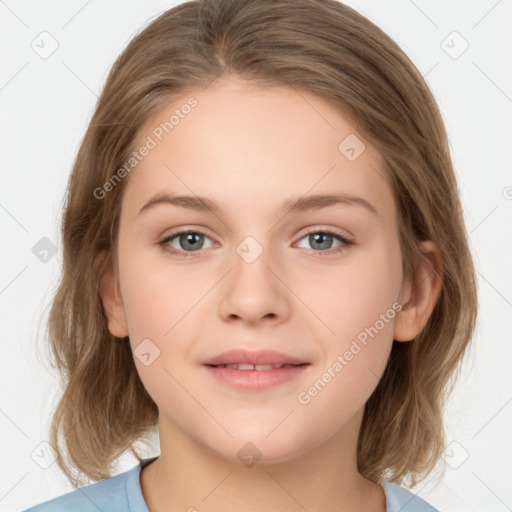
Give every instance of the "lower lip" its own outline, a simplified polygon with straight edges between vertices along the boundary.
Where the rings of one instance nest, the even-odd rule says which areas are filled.
[[[291,380],[303,374],[310,364],[304,364],[291,367],[285,367],[273,370],[239,370],[231,368],[204,365],[207,370],[218,380],[223,383],[240,390],[249,391],[258,391],[267,389]]]

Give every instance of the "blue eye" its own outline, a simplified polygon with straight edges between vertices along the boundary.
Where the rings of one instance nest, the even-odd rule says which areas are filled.
[[[313,246],[312,249],[315,253],[329,253],[327,254],[337,253],[344,250],[353,244],[353,242],[345,237],[333,231],[324,229],[326,230],[315,230],[311,231],[303,237],[300,240],[307,239],[309,244]],[[331,251],[333,240],[338,240],[341,244],[336,248]],[[316,244],[319,248],[314,247]]]
[[[196,230],[184,230],[175,232],[168,236],[157,244],[166,252],[186,257],[196,256],[200,250],[205,248],[204,243],[205,239],[212,240],[204,234]],[[313,246],[310,250],[319,255],[330,255],[344,251],[350,246],[354,244],[354,242],[335,232],[327,229],[318,229],[310,231],[299,240],[307,239],[309,244]],[[333,249],[332,245],[335,240],[339,241],[339,246]],[[172,245],[173,241],[177,241],[179,248]],[[209,247],[214,246],[213,242]]]
[[[182,254],[185,256],[194,256],[194,253],[203,248],[204,238],[209,238],[205,235],[195,230],[185,230],[174,233],[167,237],[159,243],[163,250],[175,254]],[[169,245],[175,238],[183,249],[179,248],[177,249]]]

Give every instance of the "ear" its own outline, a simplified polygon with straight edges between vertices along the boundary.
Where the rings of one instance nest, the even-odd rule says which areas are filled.
[[[108,319],[108,328],[110,333],[117,338],[124,338],[128,336],[127,324],[125,315],[124,306],[121,299],[120,294],[116,286],[114,271],[112,264],[109,264],[101,274],[99,288],[101,298],[106,315]],[[102,251],[97,257],[96,264],[100,267],[107,255],[106,251]]]
[[[403,307],[396,317],[394,327],[394,340],[399,342],[410,341],[422,331],[428,321],[440,295],[442,284],[442,253],[436,244],[431,241],[424,241],[418,246],[425,257],[414,271],[413,282],[405,282],[399,299]]]

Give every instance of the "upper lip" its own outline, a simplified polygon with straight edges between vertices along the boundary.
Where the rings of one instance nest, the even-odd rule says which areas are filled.
[[[251,351],[243,349],[235,349],[220,354],[207,360],[202,364],[209,365],[238,364],[269,365],[278,365],[291,364],[298,365],[307,363],[306,361],[300,360],[282,353],[272,350],[263,350]]]

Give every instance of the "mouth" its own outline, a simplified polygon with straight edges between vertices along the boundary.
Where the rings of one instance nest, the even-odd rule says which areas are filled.
[[[270,364],[230,364],[210,365],[206,365],[216,368],[229,368],[237,370],[246,371],[264,371],[277,370],[283,368],[289,368],[297,366],[302,366],[310,363],[303,363],[301,364],[280,364],[276,365]]]
[[[203,363],[203,367],[222,385],[242,391],[261,391],[287,382],[302,375],[312,364],[278,352],[261,350],[256,352],[241,350],[235,350],[222,354]]]

